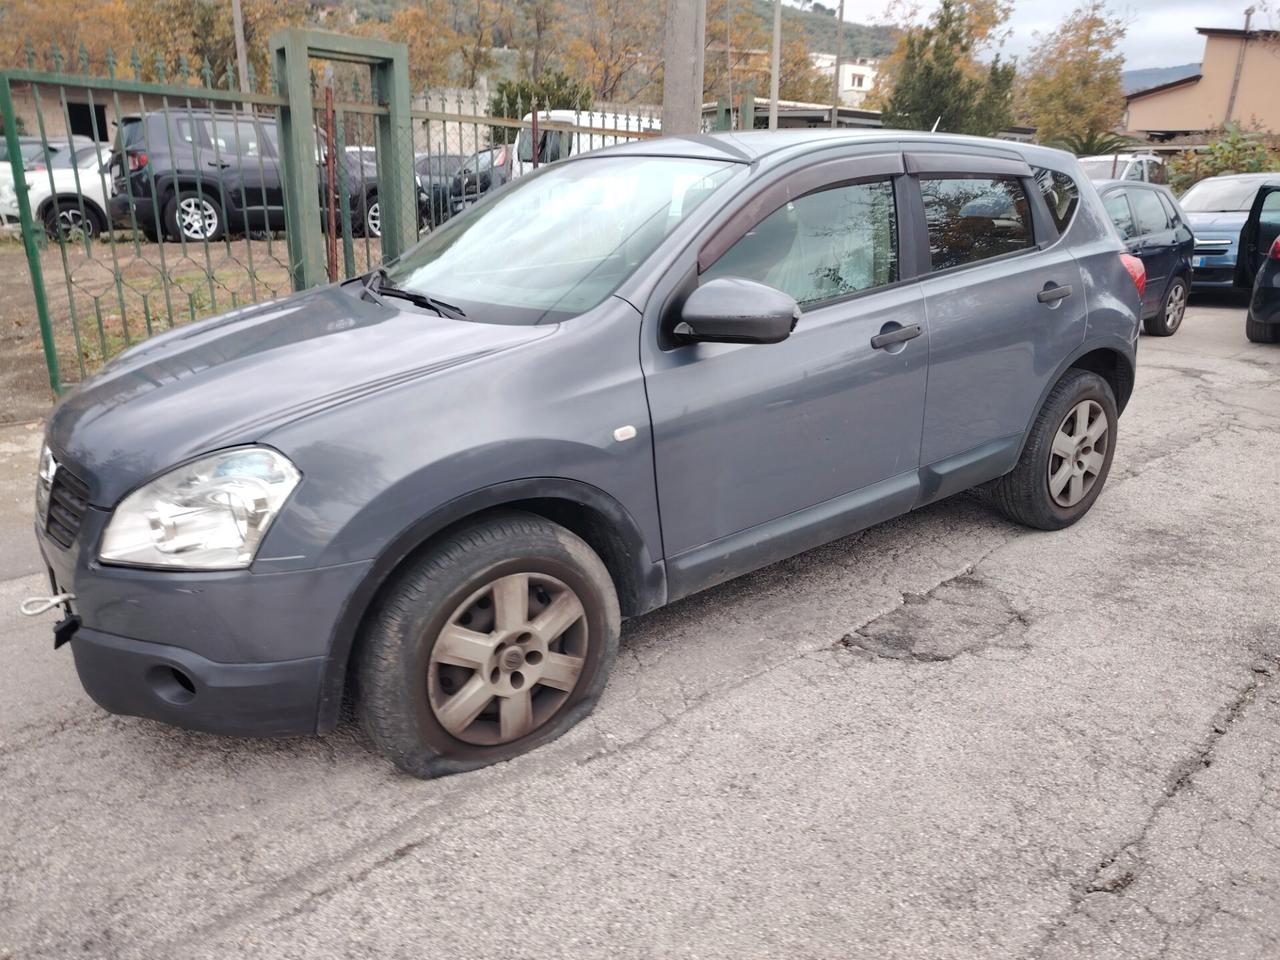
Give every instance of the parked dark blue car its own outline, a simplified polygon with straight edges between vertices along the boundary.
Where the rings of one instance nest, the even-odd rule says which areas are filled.
[[[1155,184],[1131,181],[1104,181],[1096,184],[1108,213],[1131,253],[1140,258],[1147,272],[1142,312],[1144,328],[1149,335],[1171,336],[1181,324],[1193,278],[1192,261],[1195,240],[1178,203],[1166,187]]]

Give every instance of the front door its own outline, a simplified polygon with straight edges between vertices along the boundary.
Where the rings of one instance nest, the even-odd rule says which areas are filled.
[[[730,577],[769,559],[775,544],[783,556],[881,518],[889,500],[897,514],[914,502],[928,349],[922,301],[915,283],[904,279],[900,255],[898,199],[893,176],[822,183],[797,198],[783,189],[770,200],[749,200],[757,219],[742,216],[726,250],[723,229],[702,251],[698,283],[726,275],[756,280],[791,294],[804,311],[790,339],[772,345],[674,344],[663,339],[679,316],[647,317],[642,354],[654,434],[655,471],[669,575],[675,595]],[[907,327],[912,338],[873,348],[873,337]],[[724,251],[708,263],[711,242]],[[841,499],[860,489],[866,496]],[[745,533],[773,521],[769,529]]]
[[[1257,273],[1280,234],[1280,185],[1262,187],[1256,196],[1241,236],[1239,258],[1243,276],[1237,281],[1250,288]]]
[[[930,333],[930,368],[921,452],[922,466],[956,464],[973,457],[999,463],[1015,452],[1053,372],[1084,339],[1086,317],[1084,280],[1073,256],[1057,239],[1047,217],[1036,222],[1032,208],[1034,181],[1015,173],[984,174],[969,166],[964,174],[924,173],[919,175],[929,246],[929,273],[922,281]]]

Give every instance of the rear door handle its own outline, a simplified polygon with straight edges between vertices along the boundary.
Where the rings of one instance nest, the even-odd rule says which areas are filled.
[[[1052,303],[1063,299],[1071,295],[1073,291],[1071,286],[1069,284],[1052,287],[1047,287],[1038,293],[1037,298],[1040,303]]]
[[[873,336],[870,341],[871,347],[875,349],[881,349],[897,343],[908,341],[921,335],[922,331],[920,324],[910,324],[890,331]]]

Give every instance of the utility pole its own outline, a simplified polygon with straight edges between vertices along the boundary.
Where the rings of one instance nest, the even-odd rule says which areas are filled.
[[[734,121],[733,72],[732,39],[731,27],[732,9],[732,0],[726,0],[725,7],[725,41],[726,53],[725,60],[727,91],[727,98],[729,110],[729,130],[735,129]]]
[[[684,135],[697,133],[701,131],[706,7],[706,0],[667,0],[664,36],[664,67],[662,129],[663,135]]]
[[[1241,39],[1232,86],[1230,92],[1224,124],[1232,121],[1249,39],[1252,17],[1256,10],[1255,6],[1250,6],[1245,11],[1244,35]]]
[[[249,92],[248,67],[244,26],[241,0],[231,0],[239,83],[241,92]]]
[[[770,90],[770,100],[768,126],[771,131],[778,128],[778,102],[780,94],[780,70],[782,7],[781,0],[774,0],[773,7],[773,25],[771,59]]]
[[[837,16],[835,66],[833,83],[831,124],[833,128],[838,126],[838,114],[840,103],[840,72],[842,52],[844,16],[844,0],[839,0]]]

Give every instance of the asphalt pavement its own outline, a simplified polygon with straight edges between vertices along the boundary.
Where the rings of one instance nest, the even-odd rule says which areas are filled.
[[[347,727],[323,738],[271,741],[216,738],[102,713],[81,691],[67,650],[52,651],[50,622],[19,618],[17,601],[46,587],[28,530],[38,425],[0,430],[0,958],[658,957],[1086,958],[1276,959],[1280,947],[1280,348],[1247,343],[1238,304],[1195,304],[1173,339],[1142,338],[1137,392],[1121,423],[1112,475],[1094,510],[1077,526],[1052,535],[1013,527],[968,496],[954,498],[628,622],[611,682],[596,713],[557,743],[506,765],[428,783],[398,775]]]

